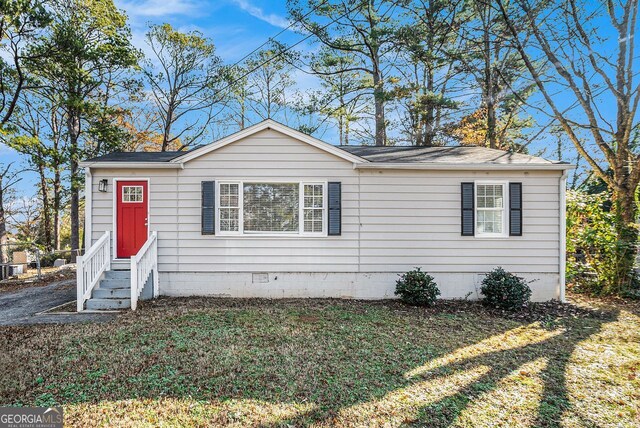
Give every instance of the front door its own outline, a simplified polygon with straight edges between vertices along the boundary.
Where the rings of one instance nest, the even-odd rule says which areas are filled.
[[[117,227],[117,258],[127,258],[136,254],[146,241],[148,236],[148,181],[117,181],[116,197],[117,205],[117,215],[116,219]]]

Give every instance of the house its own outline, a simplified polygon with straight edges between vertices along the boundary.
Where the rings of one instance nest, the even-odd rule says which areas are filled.
[[[177,296],[204,295],[238,297],[325,297],[367,299],[393,298],[397,275],[419,266],[434,276],[445,298],[479,298],[479,286],[484,274],[499,265],[532,281],[533,300],[564,299],[565,243],[565,179],[571,165],[542,158],[479,147],[336,147],[272,121],[267,120],[213,143],[184,152],[144,153],[114,153],[81,162],[86,171],[86,255],[78,262],[78,309],[97,309],[136,306],[138,299],[160,295]]]

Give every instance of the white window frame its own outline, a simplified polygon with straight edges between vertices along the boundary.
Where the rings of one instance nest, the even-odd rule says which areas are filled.
[[[275,180],[267,178],[265,179],[227,180],[216,180],[215,217],[215,231],[216,235],[225,236],[248,237],[278,237],[282,238],[293,237],[324,237],[328,236],[328,218],[327,211],[328,197],[327,193],[328,189],[328,182],[322,181]],[[298,222],[299,224],[298,232],[244,232],[244,183],[252,183],[275,184],[297,184],[299,187],[299,214]],[[323,185],[322,232],[304,232],[304,185]],[[238,219],[239,223],[238,231],[224,231],[220,230],[220,186],[223,184],[237,184],[239,191],[238,197],[239,211]]]
[[[500,180],[480,180],[474,182],[474,236],[481,238],[508,238],[508,203],[509,199],[508,188],[508,182]],[[483,185],[501,185],[503,189],[502,226],[502,233],[496,233],[478,232],[478,213],[479,209],[478,204],[478,187]]]

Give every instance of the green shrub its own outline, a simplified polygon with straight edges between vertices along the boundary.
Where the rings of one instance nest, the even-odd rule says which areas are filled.
[[[566,276],[573,292],[581,292],[593,295],[609,295],[614,294],[623,295],[634,290],[626,284],[635,284],[632,267],[637,252],[635,239],[627,240],[619,239],[619,228],[622,221],[611,208],[612,203],[608,192],[592,194],[570,190],[567,194],[567,255]],[[634,237],[638,232],[629,227],[628,232]]]
[[[440,294],[440,291],[432,276],[422,272],[420,268],[402,274],[396,284],[395,295],[400,296],[400,299],[405,303],[418,306],[432,306]]]
[[[486,306],[508,310],[517,310],[524,307],[529,303],[531,295],[531,290],[527,283],[522,278],[510,273],[499,267],[485,275],[487,276],[482,280],[481,293],[484,295],[483,302]]]

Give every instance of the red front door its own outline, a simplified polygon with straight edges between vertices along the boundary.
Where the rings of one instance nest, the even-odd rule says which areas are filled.
[[[146,241],[148,236],[148,185],[147,181],[118,181],[116,190],[117,212],[117,258],[127,258],[136,254]]]

